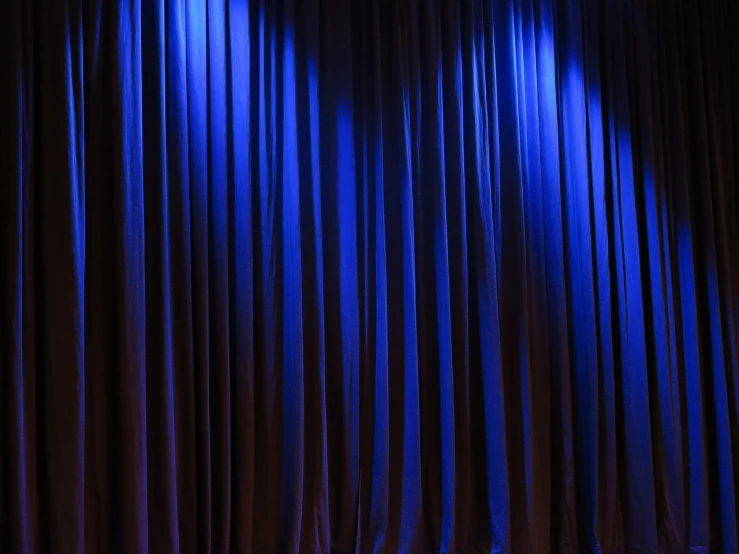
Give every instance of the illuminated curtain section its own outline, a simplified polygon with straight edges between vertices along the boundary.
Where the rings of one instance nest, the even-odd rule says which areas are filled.
[[[705,553],[737,551],[739,435],[739,6],[731,0],[353,0],[4,1],[0,12],[0,552],[22,553],[573,552]]]

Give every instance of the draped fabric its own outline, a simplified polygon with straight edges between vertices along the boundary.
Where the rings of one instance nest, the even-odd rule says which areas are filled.
[[[37,0],[7,0],[0,5],[0,547],[1,553],[576,552],[686,553],[738,552],[739,425],[739,9],[733,0]]]

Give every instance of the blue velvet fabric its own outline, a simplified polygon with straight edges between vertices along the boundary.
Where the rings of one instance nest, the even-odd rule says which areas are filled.
[[[0,13],[0,553],[427,553],[431,552],[737,553],[739,438],[739,13],[736,0],[4,0]]]

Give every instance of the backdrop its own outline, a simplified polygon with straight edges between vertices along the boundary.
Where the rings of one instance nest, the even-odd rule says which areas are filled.
[[[556,552],[736,553],[739,452],[739,167],[739,12],[731,0],[273,0],[6,0],[0,9],[0,94],[0,551],[9,553]]]

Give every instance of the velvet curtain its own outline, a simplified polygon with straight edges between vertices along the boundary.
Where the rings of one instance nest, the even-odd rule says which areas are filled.
[[[0,9],[0,551],[9,553],[557,552],[736,553],[739,452],[739,16],[736,0],[5,0]]]

